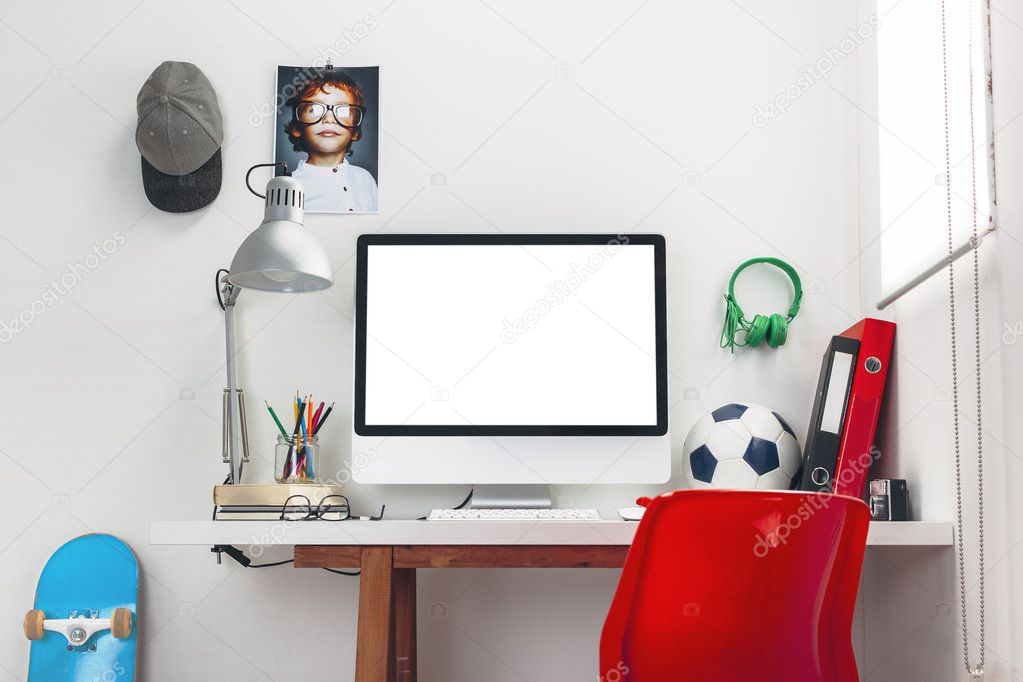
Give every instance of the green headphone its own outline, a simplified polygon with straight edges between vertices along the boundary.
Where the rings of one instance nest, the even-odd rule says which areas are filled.
[[[802,296],[801,281],[794,268],[780,259],[769,257],[759,257],[744,261],[731,276],[726,296],[726,313],[720,341],[720,348],[729,348],[733,353],[736,346],[758,347],[765,339],[769,347],[778,348],[786,342],[788,325],[798,313]],[[734,285],[739,274],[748,267],[760,263],[771,264],[786,273],[792,282],[794,290],[793,302],[785,315],[775,313],[769,316],[758,314],[751,321],[747,320],[734,295]],[[746,333],[741,342],[736,339],[736,335],[740,330]]]

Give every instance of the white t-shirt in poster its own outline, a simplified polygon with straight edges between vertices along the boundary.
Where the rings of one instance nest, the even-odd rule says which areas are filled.
[[[372,175],[366,169],[350,164],[346,159],[337,167],[325,167],[310,165],[303,159],[292,174],[303,183],[305,190],[305,210],[309,212],[342,213],[378,213],[378,188]]]

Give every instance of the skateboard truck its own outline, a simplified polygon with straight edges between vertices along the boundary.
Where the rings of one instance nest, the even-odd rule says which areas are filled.
[[[25,615],[24,630],[27,638],[31,640],[41,639],[46,631],[60,632],[67,640],[69,650],[76,646],[84,645],[95,633],[109,629],[115,638],[123,639],[129,637],[132,631],[132,614],[128,608],[116,608],[110,618],[89,617],[78,615],[62,619],[47,619],[41,610],[31,610]]]

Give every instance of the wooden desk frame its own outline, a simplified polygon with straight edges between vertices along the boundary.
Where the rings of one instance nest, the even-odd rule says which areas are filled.
[[[356,682],[414,682],[417,678],[416,627],[416,568],[622,568],[629,547],[620,545],[295,545],[294,566],[300,568],[361,569],[356,659]]]

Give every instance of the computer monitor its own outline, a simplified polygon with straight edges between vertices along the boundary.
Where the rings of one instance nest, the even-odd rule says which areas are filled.
[[[361,235],[357,243],[354,395],[352,464],[354,480],[367,483],[531,485],[663,482],[671,475],[668,434],[664,237],[651,234],[418,234],[414,235]],[[486,497],[478,486],[475,498]]]

